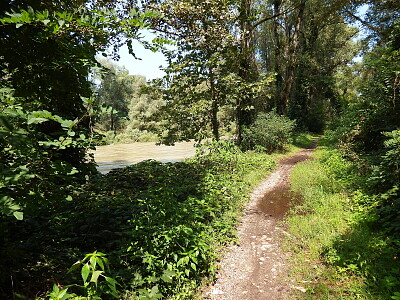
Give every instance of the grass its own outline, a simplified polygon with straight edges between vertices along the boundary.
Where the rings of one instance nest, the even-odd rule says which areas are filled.
[[[296,295],[296,299],[399,299],[400,283],[400,263],[398,257],[399,244],[375,226],[376,217],[374,213],[376,205],[374,197],[367,195],[357,188],[360,178],[354,175],[354,170],[351,164],[340,157],[336,151],[323,148],[314,152],[314,160],[303,162],[297,165],[292,174],[292,188],[301,200],[301,204],[293,208],[285,221],[285,225],[289,234],[285,239],[285,249],[291,254],[292,276],[295,285],[305,287],[307,292]]]
[[[317,139],[320,136],[313,133],[307,132],[305,133],[296,133],[293,138],[292,142],[292,146],[299,148],[307,148],[311,146],[313,140]]]

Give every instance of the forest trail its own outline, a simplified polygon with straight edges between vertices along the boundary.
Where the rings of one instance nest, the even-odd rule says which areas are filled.
[[[254,189],[238,227],[238,244],[229,247],[225,255],[221,260],[216,282],[202,293],[203,299],[220,300],[228,300],[287,299],[297,289],[302,288],[291,285],[288,279],[288,255],[282,251],[279,244],[280,238],[284,232],[279,223],[289,208],[290,196],[290,172],[297,163],[309,159],[312,152],[315,148],[317,141],[315,141],[310,149],[301,150],[294,155],[283,159],[279,162],[279,168]]]

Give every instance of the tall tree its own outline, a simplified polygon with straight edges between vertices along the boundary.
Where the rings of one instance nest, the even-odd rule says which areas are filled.
[[[129,74],[127,70],[114,64],[109,61],[102,61],[102,65],[105,70],[101,74],[101,78],[100,83],[96,91],[98,104],[99,105],[107,109],[105,113],[100,118],[97,125],[102,127],[103,130],[108,131],[113,131],[115,135],[118,130],[122,129],[123,125],[123,120],[127,118],[129,112],[128,107],[130,98],[134,92],[133,85],[135,81],[135,77]]]
[[[358,49],[352,39],[358,31],[345,24],[341,12],[344,4],[311,0],[303,1],[284,1],[276,0],[266,3],[265,15],[273,15],[273,22],[265,22],[257,33],[260,58],[264,69],[275,72],[276,76],[274,97],[276,110],[282,114],[287,114],[298,120],[298,124],[313,130],[321,130],[322,128],[327,106],[334,105],[335,98],[332,92],[335,86],[333,78],[338,67],[347,65],[357,53]]]
[[[234,58],[237,51],[236,41],[229,31],[234,17],[230,10],[230,3],[223,1],[213,2],[193,0],[191,1],[165,1],[158,5],[166,19],[157,21],[157,29],[169,38],[174,40],[178,51],[165,51],[170,64],[166,71],[165,85],[166,87],[164,95],[166,104],[164,110],[172,124],[166,123],[167,130],[164,141],[168,142],[193,138],[200,139],[207,137],[210,128],[214,138],[219,139],[220,121],[218,115],[222,107],[228,104],[230,90],[233,85],[232,75],[238,66]]]
[[[364,16],[358,16],[348,11],[345,11],[346,15],[362,23],[367,34],[365,45],[363,63],[361,71],[361,77],[359,89],[360,97],[358,97],[356,106],[357,114],[352,109],[353,117],[353,121],[358,127],[357,134],[352,136],[352,143],[356,151],[379,151],[384,148],[383,143],[387,138],[383,133],[395,130],[400,126],[400,114],[399,103],[400,83],[399,77],[400,67],[399,57],[400,45],[400,12],[399,14],[400,6],[396,1],[389,1],[385,2],[377,1],[371,1]]]
[[[298,74],[294,82],[294,92],[291,96],[290,114],[292,118],[296,118],[302,126],[309,130],[320,132],[324,129],[325,122],[331,120],[334,113],[338,111],[339,105],[339,97],[335,90],[336,84],[336,74],[339,69],[344,70],[351,67],[353,58],[360,52],[360,45],[355,40],[358,33],[358,29],[345,23],[341,12],[342,6],[328,4],[325,6],[319,1],[310,1],[307,9],[301,38],[301,43],[298,61]]]
[[[218,130],[219,126],[218,113],[220,107],[225,105],[228,98],[229,104],[234,107],[238,139],[240,143],[243,128],[252,122],[256,101],[259,97],[259,87],[271,81],[260,75],[257,69],[254,51],[254,28],[268,19],[256,21],[256,13],[251,0],[239,1],[220,1],[216,2],[202,1],[162,1],[158,2],[150,1],[153,6],[161,7],[165,20],[159,19],[155,22],[157,30],[176,40],[180,54],[170,56],[171,67],[169,71],[173,76],[169,77],[175,84],[186,83],[192,87],[206,82],[210,111],[187,112],[198,119],[197,126],[202,127],[211,126],[214,137],[218,139],[219,135]],[[203,94],[192,97],[191,103],[205,98],[205,91],[193,89]],[[190,86],[182,87],[182,98],[190,91]],[[182,123],[181,128],[189,128],[187,123]],[[184,80],[179,76],[186,76]],[[188,76],[193,79],[187,81]],[[198,82],[192,82],[195,78]],[[179,64],[182,68],[177,67]]]
[[[125,131],[150,131],[155,132],[159,130],[159,121],[157,121],[157,115],[164,103],[160,90],[152,88],[144,76],[135,76],[136,78],[133,87],[134,92],[131,96],[129,106],[129,122]],[[161,84],[159,79],[157,79],[155,84],[158,88]]]

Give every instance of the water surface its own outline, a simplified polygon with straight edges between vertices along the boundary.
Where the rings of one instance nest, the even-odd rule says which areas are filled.
[[[195,149],[192,142],[185,142],[177,143],[173,146],[157,145],[151,142],[147,142],[145,143],[119,144],[115,144],[103,146],[97,146],[94,155],[95,160],[98,165],[97,169],[102,173],[106,173],[115,168],[119,168],[134,164],[147,159],[154,159],[163,162],[170,162],[179,161],[195,156]]]

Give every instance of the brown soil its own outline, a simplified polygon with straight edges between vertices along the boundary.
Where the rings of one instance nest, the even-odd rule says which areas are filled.
[[[294,286],[290,282],[288,275],[289,267],[287,261],[288,255],[281,250],[279,243],[284,232],[279,223],[289,208],[292,198],[290,194],[290,172],[296,164],[309,158],[315,146],[316,141],[311,148],[300,151],[294,155],[280,161],[278,168],[253,191],[238,228],[239,243],[229,247],[225,255],[221,260],[216,282],[202,293],[203,299],[228,300],[287,299],[294,294],[294,290],[300,290],[303,288]]]

